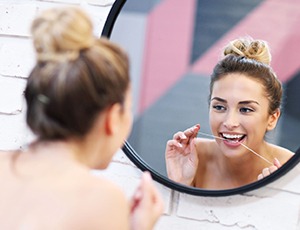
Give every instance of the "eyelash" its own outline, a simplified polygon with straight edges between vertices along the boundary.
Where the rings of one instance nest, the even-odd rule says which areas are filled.
[[[243,107],[238,110],[242,113],[246,113],[244,114],[248,113],[256,111],[255,110],[250,108],[244,107]],[[225,111],[228,109],[224,106],[220,105],[213,105],[212,108],[218,111]]]
[[[250,108],[245,107],[241,107],[243,108],[240,108],[240,112],[245,113],[254,112],[254,110]],[[241,111],[243,110],[248,110],[246,111]]]
[[[226,107],[221,105],[213,105],[212,108],[218,111],[222,111],[226,110]]]

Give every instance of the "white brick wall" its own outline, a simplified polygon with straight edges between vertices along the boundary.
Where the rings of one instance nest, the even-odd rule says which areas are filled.
[[[242,195],[214,198],[216,197],[200,197],[178,193],[157,183],[165,201],[165,213],[159,221],[155,228],[156,230],[207,229],[217,230],[230,229],[236,230],[240,229],[247,230],[253,229],[266,230],[293,230],[300,229],[299,219],[300,195],[300,166],[297,166],[286,175],[266,187]],[[24,119],[24,103],[22,96],[27,76],[34,63],[34,58],[28,29],[32,19],[39,10],[54,6],[66,4],[73,5],[80,5],[88,11],[95,25],[95,34],[100,35],[108,13],[114,0],[50,0],[46,1],[40,0],[0,0],[0,128],[0,149],[6,149],[19,148],[32,138],[31,134],[26,127]],[[102,172],[94,171],[95,174],[103,174],[117,183],[123,190],[130,197],[138,184],[141,173],[139,169],[129,161],[122,151],[119,151],[108,169]]]

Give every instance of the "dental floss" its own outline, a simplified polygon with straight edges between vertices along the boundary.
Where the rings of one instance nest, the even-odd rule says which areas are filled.
[[[262,159],[268,163],[272,165],[274,164],[268,160],[254,151],[255,150],[250,149],[249,147],[242,143],[240,143],[243,147],[250,151],[254,154]],[[199,131],[198,134],[199,134],[210,137],[217,138],[223,140],[227,140],[224,138],[220,137],[209,134],[204,133]]]

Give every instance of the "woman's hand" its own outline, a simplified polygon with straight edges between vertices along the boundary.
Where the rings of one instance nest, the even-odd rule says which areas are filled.
[[[151,176],[149,172],[143,173],[141,182],[135,193],[132,198],[131,203],[130,221],[131,225],[131,230],[152,230],[155,224],[163,212],[164,208],[163,201],[161,197],[153,183]]]
[[[268,176],[275,171],[280,167],[281,167],[281,164],[277,158],[275,158],[273,162],[274,165],[273,165],[269,167],[267,167],[263,169],[261,174],[258,175],[257,179],[259,180],[264,178]]]
[[[191,185],[197,170],[198,164],[198,157],[195,148],[194,140],[198,133],[200,129],[200,125],[198,124],[188,129],[183,132],[178,132],[174,134],[173,139],[168,141],[166,147],[165,155],[168,178],[176,182],[181,183],[187,185]]]

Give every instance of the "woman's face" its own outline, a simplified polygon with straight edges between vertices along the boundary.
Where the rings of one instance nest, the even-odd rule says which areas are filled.
[[[123,112],[121,116],[123,117],[123,141],[128,138],[129,135],[131,131],[133,122],[132,104],[132,91],[131,87],[129,87],[125,95],[124,108]]]
[[[212,94],[210,104],[210,123],[211,129],[214,135],[227,139],[225,140],[217,139],[217,142],[222,152],[227,156],[231,157],[241,155],[247,151],[241,144],[242,143],[254,150],[259,150],[259,148],[264,141],[264,136],[269,127],[270,122],[273,122],[273,116],[268,114],[269,102],[265,94],[264,89],[262,84],[245,75],[237,73],[233,73],[226,76],[215,82],[212,90]]]
[[[102,147],[101,154],[99,155],[102,159],[97,161],[102,163],[95,168],[103,169],[107,167],[116,151],[122,146],[124,142],[128,137],[130,133],[132,126],[133,121],[132,108],[132,96],[131,87],[125,92],[125,99],[122,105],[118,103],[115,105],[117,109],[110,112],[111,119],[110,126],[110,131],[108,136],[110,137],[110,142],[107,143],[106,148],[107,150],[105,155]]]

